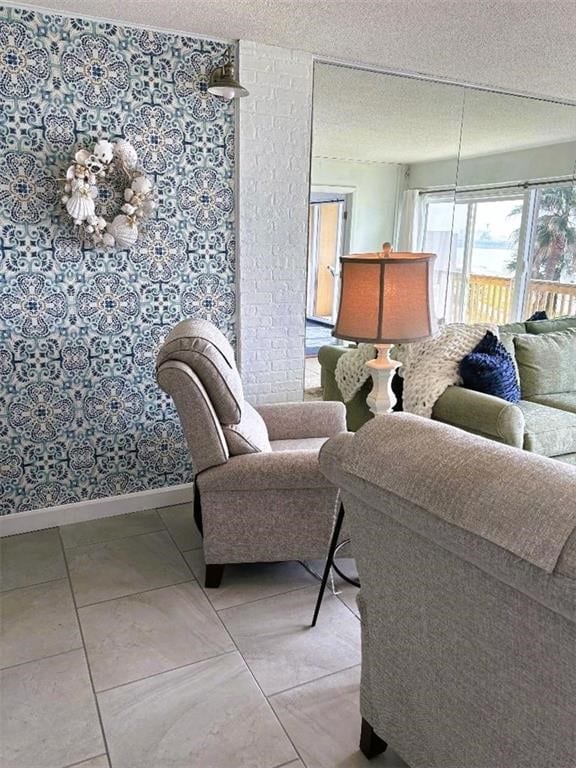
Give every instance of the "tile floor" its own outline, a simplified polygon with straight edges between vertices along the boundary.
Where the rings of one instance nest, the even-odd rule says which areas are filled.
[[[193,523],[191,505],[181,505],[1,539],[0,765],[4,768],[309,768],[399,768],[406,765],[391,750],[369,763],[357,750],[360,720],[358,709],[360,630],[354,600],[356,588],[346,585],[339,596],[327,593],[316,629],[309,627],[317,592],[320,563],[286,563],[228,567],[221,588],[204,591],[201,542]]]

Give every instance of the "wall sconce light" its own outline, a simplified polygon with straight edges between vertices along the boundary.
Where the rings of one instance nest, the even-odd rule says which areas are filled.
[[[212,94],[228,100],[248,96],[249,92],[235,79],[233,66],[231,62],[231,56],[228,52],[229,61],[222,66],[215,69],[210,77],[207,91]]]

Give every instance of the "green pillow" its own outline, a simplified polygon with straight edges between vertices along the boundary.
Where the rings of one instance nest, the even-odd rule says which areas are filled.
[[[526,332],[533,334],[542,334],[560,331],[576,327],[576,316],[565,316],[551,319],[536,321],[526,321]]]
[[[517,322],[515,323],[510,323],[499,326],[499,336],[501,340],[503,335],[526,333],[526,322]]]
[[[542,334],[522,334],[514,337],[516,360],[519,371],[522,399],[528,399],[535,396],[569,392],[576,392],[576,327],[564,331]]]

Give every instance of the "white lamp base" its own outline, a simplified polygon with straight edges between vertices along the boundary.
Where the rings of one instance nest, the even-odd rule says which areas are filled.
[[[365,365],[369,370],[373,379],[373,387],[367,398],[367,403],[370,409],[375,416],[385,414],[390,412],[396,403],[396,398],[391,389],[391,382],[395,369],[399,364],[389,359],[389,352],[391,345],[379,344],[375,346],[378,351],[378,355],[375,359],[368,361]]]

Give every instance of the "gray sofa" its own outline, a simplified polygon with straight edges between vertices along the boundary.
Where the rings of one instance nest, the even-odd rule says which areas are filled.
[[[370,758],[390,743],[412,768],[575,768],[576,757],[576,467],[486,440],[440,423],[403,413],[375,418],[354,435],[340,435],[327,442],[320,452],[321,471],[341,489],[362,587],[359,598],[362,622],[361,748]]]
[[[494,440],[568,463],[576,464],[576,316],[550,320],[530,321],[501,326],[499,330],[500,338],[516,361],[521,389],[521,400],[514,404],[493,396],[454,386],[448,388],[434,404],[433,418]]]

